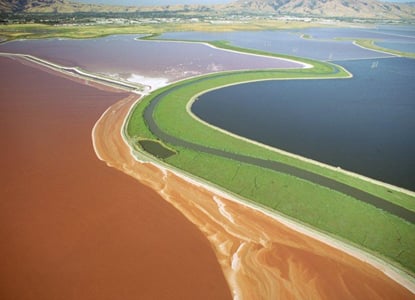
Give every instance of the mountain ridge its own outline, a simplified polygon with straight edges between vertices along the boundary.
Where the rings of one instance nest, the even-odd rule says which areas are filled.
[[[0,0],[0,12],[9,13],[68,13],[91,12],[122,12],[126,13],[130,12],[161,11],[176,11],[187,10],[189,11],[207,9],[207,5],[175,5],[153,6],[130,6],[114,5],[92,4],[82,3],[75,0]]]
[[[415,10],[409,4],[381,2],[376,0],[239,0],[231,5],[232,8],[243,11],[255,11],[259,10],[263,12],[271,12],[281,14],[296,14],[306,16],[319,16],[342,17],[377,18],[378,19],[389,18],[393,19],[408,18],[415,18]]]
[[[164,12],[195,12],[216,13],[221,12],[243,14],[269,14],[285,16],[295,15],[305,17],[338,17],[357,18],[380,19],[415,19],[415,6],[411,3],[402,3],[382,2],[375,0],[237,0],[228,4],[218,5],[176,5],[154,6],[127,6],[113,5],[91,4],[81,3],[74,0],[0,0],[0,12],[7,13],[65,13],[94,12],[102,13],[115,12],[125,13],[134,12],[147,12],[151,11]]]

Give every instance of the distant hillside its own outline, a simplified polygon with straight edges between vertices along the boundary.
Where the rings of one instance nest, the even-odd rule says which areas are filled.
[[[227,6],[227,10],[257,12],[266,12],[283,14],[295,14],[305,16],[343,17],[364,18],[389,19],[401,19],[399,18],[411,19],[415,19],[415,11],[414,7],[407,4],[382,2],[374,0],[239,0]]]
[[[63,13],[86,12],[134,12],[151,11],[176,12],[174,11],[189,12],[193,11],[202,12],[232,12],[252,14],[253,13],[269,13],[283,15],[295,15],[306,16],[329,17],[372,18],[377,19],[415,19],[415,6],[411,3],[404,4],[400,3],[394,3],[380,2],[376,0],[238,0],[227,5],[206,6],[202,5],[183,5],[153,6],[149,7],[139,6],[112,6],[80,3],[75,1],[67,0],[0,0],[0,12],[25,13]]]
[[[200,5],[179,5],[157,6],[120,6],[110,5],[88,4],[67,0],[0,0],[0,12],[25,13],[64,13],[87,12],[128,12],[151,11],[197,11],[209,10],[206,6]]]
[[[78,3],[65,0],[0,0],[0,9],[2,12],[27,13],[35,12],[66,13],[84,11],[101,11],[101,5],[91,5]]]

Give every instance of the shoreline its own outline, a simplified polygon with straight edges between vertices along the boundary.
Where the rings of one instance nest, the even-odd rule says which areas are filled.
[[[231,300],[231,294],[215,255],[207,241],[200,231],[154,191],[122,173],[108,167],[98,159],[91,144],[91,128],[106,109],[130,94],[90,82],[86,86],[84,81],[25,60],[0,57],[2,80],[0,131],[3,144],[0,157],[2,167],[1,178],[5,188],[0,190],[0,216],[2,227],[0,231],[0,262],[2,270],[0,277],[1,298],[18,300],[31,299],[53,300],[96,299],[162,299],[168,295],[170,299],[198,299],[201,294],[211,299]]]
[[[86,85],[84,80],[58,72],[26,60],[0,57],[1,65],[3,99],[1,103],[0,133],[4,144],[0,157],[2,167],[1,178],[5,188],[0,193],[2,229],[0,233],[0,263],[2,267],[0,274],[1,299],[41,299],[45,300],[102,299],[163,299],[167,295],[171,300],[194,299],[231,299],[230,291],[215,254],[201,232],[153,190],[98,160],[91,143],[91,130],[104,111],[121,100],[136,95],[93,83]],[[104,136],[103,140],[109,141],[112,136]]]
[[[408,189],[385,182],[351,171],[325,163],[303,156],[290,152],[271,146],[262,143],[233,133],[224,129],[211,124],[203,120],[192,112],[192,106],[196,100],[197,101],[200,96],[211,91],[235,85],[252,82],[263,81],[267,80],[253,80],[242,82],[215,87],[196,94],[187,103],[186,110],[189,115],[197,121],[209,127],[233,137],[258,146],[281,154],[290,157],[315,165],[353,177],[396,191],[415,197],[415,192]],[[332,78],[309,78],[305,79],[291,78],[286,78],[282,79],[268,79],[271,80],[305,80],[324,79],[328,80]],[[353,78],[352,74],[347,78]]]
[[[390,278],[408,289],[415,295],[415,278],[406,273],[383,260],[361,249],[341,240],[316,230],[276,212],[268,210],[264,207],[259,206],[230,194],[227,192],[202,181],[186,175],[177,170],[172,169],[161,165],[153,161],[151,164],[160,169],[164,173],[171,172],[185,180],[190,184],[200,187],[212,192],[216,195],[232,201],[239,205],[247,207],[255,210],[274,219],[287,227],[316,240],[324,243],[328,246],[335,248],[347,254],[371,265],[382,272]],[[140,162],[144,163],[146,162],[136,158]],[[225,211],[222,215],[226,215]]]
[[[291,220],[285,219],[281,216],[277,216],[235,197],[217,189],[205,183],[183,174],[179,170],[174,170],[161,164],[155,162],[144,154],[145,160],[134,157],[136,163],[140,164],[142,169],[149,165],[151,169],[157,169],[156,173],[161,175],[155,177],[150,181],[147,177],[145,182],[162,195],[166,200],[174,205],[199,228],[206,233],[206,225],[200,224],[203,220],[198,220],[192,215],[195,209],[199,209],[203,212],[209,211],[201,208],[199,202],[196,204],[192,201],[200,201],[198,200],[189,200],[193,204],[187,203],[191,206],[187,207],[182,204],[174,203],[168,187],[168,180],[173,176],[178,177],[185,181],[187,185],[194,186],[190,189],[207,190],[214,196],[210,200],[217,208],[217,212],[224,217],[225,221],[229,223],[234,223],[239,217],[230,213],[227,209],[229,205],[222,201],[231,201],[238,206],[250,209],[254,209],[257,213],[264,214],[283,225],[293,229],[317,241],[322,241],[327,247],[334,248],[364,263],[370,263],[370,265],[389,278],[415,294],[415,284],[410,278],[379,259],[370,256],[365,252],[359,249],[355,249],[349,245],[344,244],[333,238],[324,236],[305,227]],[[234,252],[228,253],[227,259],[223,259],[223,252],[229,251],[229,247],[225,241],[216,237],[216,232],[213,237],[211,232],[206,235],[213,245],[219,261],[224,268],[224,272],[236,299],[243,288],[243,286],[237,284],[238,272],[243,265],[242,258],[238,253],[243,253],[245,246],[239,245]],[[127,173],[137,178],[141,176],[133,170],[123,164],[123,167],[128,169]],[[269,247],[269,244],[264,237],[261,243],[265,247]],[[130,155],[134,151],[128,145],[128,151]],[[122,140],[126,144],[125,136],[121,135]],[[128,112],[124,117],[124,124],[128,116]],[[119,134],[123,134],[122,127],[120,128]],[[134,106],[132,103],[128,111]]]
[[[351,244],[343,241],[338,238],[331,236],[285,216],[279,213],[243,199],[201,179],[194,176],[190,175],[183,171],[158,161],[144,153],[140,152],[140,155],[146,157],[146,161],[137,157],[137,151],[131,148],[126,137],[123,133],[123,129],[128,121],[129,115],[135,104],[133,104],[125,118],[121,132],[124,142],[129,146],[131,154],[135,160],[141,163],[149,163],[161,170],[163,174],[170,172],[183,179],[190,184],[207,190],[218,196],[225,198],[243,206],[248,207],[266,215],[297,232],[304,234],[329,246],[333,247],[362,261],[368,263],[408,289],[415,295],[415,278],[378,257]],[[135,101],[141,101],[141,98]]]
[[[233,53],[246,55],[273,59],[285,61],[298,64],[303,67],[298,67],[284,68],[287,69],[305,69],[312,68],[313,66],[307,63],[301,62],[291,59],[279,57],[276,57],[246,52],[234,50],[223,48],[216,46],[208,42],[198,41],[175,40],[163,39],[155,39],[151,38],[149,39],[145,39],[145,37],[139,37],[141,38],[136,38],[133,40],[140,41],[164,42],[177,43],[199,44],[218,50]],[[192,77],[187,78],[188,79]]]

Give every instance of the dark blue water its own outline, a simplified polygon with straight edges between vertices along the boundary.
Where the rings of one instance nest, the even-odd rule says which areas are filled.
[[[193,105],[192,111],[205,121],[242,136],[297,154],[399,186],[415,191],[415,60],[400,58],[346,61],[340,63],[355,75],[352,79],[310,80],[269,81],[243,84],[224,88],[206,93]]]

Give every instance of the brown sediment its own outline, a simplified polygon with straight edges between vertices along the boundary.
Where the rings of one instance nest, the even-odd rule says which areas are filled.
[[[0,299],[226,299],[230,299],[231,295],[215,255],[209,243],[199,230],[152,190],[128,176],[109,168],[96,158],[91,141],[91,131],[97,119],[110,105],[123,98],[132,99],[133,95],[90,87],[64,78],[31,63],[0,57],[0,138],[1,142],[0,155]]]
[[[413,299],[415,295],[410,291],[371,265],[327,244],[289,228],[270,216],[214,193],[201,184],[178,175],[152,163],[141,162],[134,160],[127,145],[120,134],[125,117],[135,99],[127,99],[114,105],[101,117],[94,130],[95,148],[99,156],[110,165],[136,178],[158,192],[202,230],[212,244],[233,293],[234,299]]]

